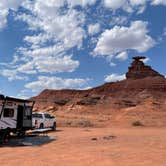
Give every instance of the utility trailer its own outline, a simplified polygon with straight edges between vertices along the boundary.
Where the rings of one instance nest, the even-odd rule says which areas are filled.
[[[11,131],[12,133],[16,133],[19,136],[24,135],[26,131],[32,129],[32,110],[34,105],[34,101],[26,100],[10,97],[6,97],[2,95],[0,95],[0,143],[2,143],[6,141],[10,135]]]

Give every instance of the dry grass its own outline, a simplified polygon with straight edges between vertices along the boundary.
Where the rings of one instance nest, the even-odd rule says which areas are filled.
[[[132,124],[132,126],[143,126],[142,122],[138,121],[134,121]]]

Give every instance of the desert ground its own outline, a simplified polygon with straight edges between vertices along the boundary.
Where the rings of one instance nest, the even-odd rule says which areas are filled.
[[[56,140],[50,143],[41,146],[17,147],[0,147],[0,165],[3,166],[34,166],[38,165],[43,166],[166,166],[166,127],[116,127],[94,128],[81,128],[61,127],[55,132],[51,132],[47,134],[56,137]]]

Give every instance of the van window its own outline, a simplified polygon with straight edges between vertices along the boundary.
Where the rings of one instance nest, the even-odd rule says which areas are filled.
[[[32,114],[32,117],[35,118],[42,118],[42,114]]]
[[[14,109],[9,108],[5,108],[4,111],[4,115],[3,113],[4,117],[8,118],[6,117],[14,117]]]
[[[31,107],[27,106],[26,106],[24,110],[24,120],[31,120],[32,118],[32,111]]]
[[[28,107],[28,105],[25,109],[25,116],[30,116],[32,112],[31,111],[31,107]]]
[[[50,118],[52,117],[48,114],[45,114],[45,118],[51,119]]]

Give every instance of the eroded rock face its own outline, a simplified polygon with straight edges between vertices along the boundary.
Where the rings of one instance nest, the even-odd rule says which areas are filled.
[[[144,104],[147,99],[152,99],[157,102],[161,100],[165,101],[166,95],[166,81],[165,77],[154,70],[149,66],[145,65],[141,60],[146,57],[133,57],[134,60],[129,68],[129,70],[126,74],[127,79],[120,81],[116,82],[104,83],[106,84],[91,89],[85,90],[50,90],[48,89],[41,92],[38,96],[31,98],[36,102],[35,105],[36,110],[46,110],[44,111],[51,110],[67,110],[72,109],[79,110],[87,108],[87,110],[91,109],[92,107],[98,109],[100,106],[101,110],[108,109],[116,109],[118,110],[122,108],[129,107],[135,107],[142,103]]]
[[[156,71],[154,70],[149,66],[145,65],[143,61],[140,60],[145,59],[145,57],[139,56],[136,57],[133,57],[134,60],[131,65],[128,69],[129,69],[127,73],[126,74],[126,78],[129,79],[139,79],[147,77],[153,77],[157,76],[164,77],[164,76],[160,74]]]

